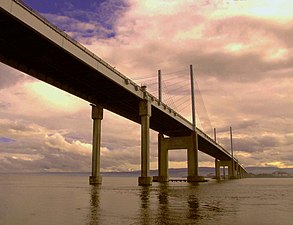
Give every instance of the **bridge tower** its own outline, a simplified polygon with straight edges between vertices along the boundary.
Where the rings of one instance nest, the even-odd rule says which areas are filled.
[[[192,104],[192,109],[193,131],[187,136],[179,136],[165,137],[163,133],[158,133],[158,176],[154,176],[154,181],[161,182],[168,182],[168,150],[177,149],[187,149],[187,160],[188,168],[187,181],[191,183],[196,182],[200,182],[204,181],[204,177],[198,175],[198,139],[196,127],[196,119],[195,102],[194,85],[194,81],[193,68],[191,64],[190,67],[191,92]],[[160,69],[158,74],[159,78],[159,98],[161,102],[161,89],[160,91],[161,83],[160,85],[161,79],[161,72]]]
[[[158,134],[158,176],[154,176],[153,180],[157,182],[168,182],[168,151],[178,149],[187,149],[187,160],[188,168],[187,181],[191,183],[196,182],[200,182],[204,181],[204,177],[198,175],[198,165],[197,144],[197,140],[196,133],[192,132],[189,136],[180,136],[166,137],[161,133]]]

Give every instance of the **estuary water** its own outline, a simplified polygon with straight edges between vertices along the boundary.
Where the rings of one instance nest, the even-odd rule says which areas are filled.
[[[0,174],[0,225],[94,225],[99,224],[104,225],[121,224],[125,225],[130,224],[181,224],[220,225],[293,225],[293,178],[251,178],[235,180],[226,180],[218,181],[214,180],[196,185],[191,185],[187,183],[173,183],[163,184],[155,183],[150,187],[137,187],[137,177],[103,177],[103,184],[99,186],[89,186],[88,181],[88,176],[83,175],[45,174]]]

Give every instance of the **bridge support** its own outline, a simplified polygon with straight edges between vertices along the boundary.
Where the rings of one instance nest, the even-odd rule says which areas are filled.
[[[237,162],[237,177],[240,178],[244,178],[248,176],[248,174]]]
[[[158,137],[158,176],[154,176],[153,179],[154,181],[159,182],[168,182],[168,148],[169,144],[168,140],[170,140],[169,138],[165,138],[163,134],[159,132]]]
[[[218,159],[215,159],[215,179],[220,179],[220,167]]]
[[[247,171],[245,171],[241,166],[240,169],[240,177],[242,178],[249,177],[249,173],[248,175]]]
[[[100,175],[100,155],[101,135],[101,121],[103,118],[103,107],[99,105],[97,105],[91,104],[92,108],[93,129],[93,133],[92,150],[92,174],[89,178],[89,182],[91,185],[100,184],[102,183],[102,178]]]
[[[198,137],[196,132],[193,132],[190,137],[190,141],[187,150],[188,169],[188,171],[187,182],[191,183],[196,182],[200,182],[204,181],[204,177],[200,176],[198,176]]]
[[[149,132],[150,126],[151,108],[151,104],[150,102],[146,100],[142,100],[140,103],[139,108],[139,114],[141,118],[141,175],[138,180],[139,185],[142,186],[151,185],[152,183],[152,177],[149,176],[150,164],[150,144],[149,146],[150,140],[150,136]]]
[[[241,178],[241,169],[240,165],[236,162],[232,163],[232,161],[231,160],[227,161],[220,161],[216,159],[215,162],[216,179],[220,179],[221,178],[220,173],[220,168],[223,167],[223,175],[225,179],[225,168],[228,167],[228,178],[230,179]],[[234,169],[233,167],[234,164]]]
[[[191,183],[196,182],[201,182],[205,180],[202,176],[198,176],[198,162],[197,141],[197,136],[195,132],[189,136],[171,137],[166,137],[161,133],[159,133],[158,138],[158,156],[159,160],[158,165],[158,176],[154,176],[154,181],[161,182],[168,182],[168,150],[181,149],[187,149],[188,172],[187,181]]]

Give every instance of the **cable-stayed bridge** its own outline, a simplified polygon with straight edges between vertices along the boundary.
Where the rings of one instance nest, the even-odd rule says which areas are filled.
[[[152,74],[130,77],[137,83],[147,87],[148,92],[155,96],[158,96],[159,100],[166,103],[166,104],[184,117],[190,117],[191,107],[191,103],[190,76],[189,78],[190,69],[186,67],[172,71],[163,71],[159,70],[157,74]],[[194,78],[194,88],[196,103],[196,123],[204,132],[208,132],[209,135],[212,135],[214,129],[210,120],[198,82]]]
[[[215,158],[216,177],[220,177],[220,167],[227,167],[231,178],[244,177],[247,173],[244,167],[227,151],[202,131],[195,127],[195,120],[191,123],[160,99],[149,93],[144,86],[139,85],[121,73],[60,30],[31,9],[17,0],[0,0],[0,24],[1,28],[0,39],[0,61],[27,74],[68,92],[91,103],[92,107],[93,131],[92,174],[90,178],[90,184],[101,183],[100,166],[101,122],[103,118],[103,108],[137,123],[141,124],[141,175],[139,179],[139,185],[149,185],[153,182],[149,174],[150,158],[150,139],[149,135],[150,129],[158,131],[158,175],[153,179],[162,182],[168,181],[168,150],[175,149],[187,149],[188,175],[187,182],[198,182],[204,180],[198,173],[198,150],[203,152]]]

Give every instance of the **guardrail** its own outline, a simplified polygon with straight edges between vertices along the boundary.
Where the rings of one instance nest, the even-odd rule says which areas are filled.
[[[24,8],[47,25],[57,32],[69,41],[73,43],[86,53],[90,55],[109,69],[119,76],[124,79],[128,79],[127,77],[117,70],[112,66],[108,63],[103,60],[85,47],[71,37],[62,30],[56,26],[52,24],[52,23],[39,13],[33,9],[21,0],[12,0],[20,6]]]

